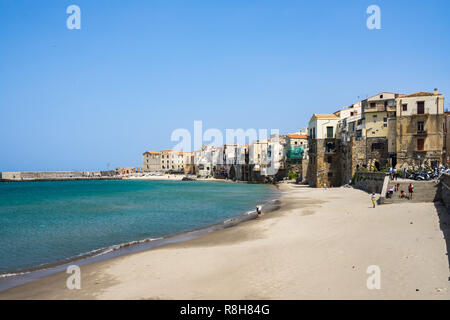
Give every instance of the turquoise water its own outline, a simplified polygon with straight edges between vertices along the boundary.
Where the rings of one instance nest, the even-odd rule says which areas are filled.
[[[68,181],[0,183],[0,273],[4,273],[54,262],[69,258],[98,249],[142,239],[159,237],[210,225],[240,215],[273,196],[274,190],[271,186],[227,183],[158,181]]]

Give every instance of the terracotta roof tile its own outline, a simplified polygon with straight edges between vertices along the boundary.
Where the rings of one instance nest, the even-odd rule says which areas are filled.
[[[308,137],[307,135],[295,134],[287,134],[288,137],[294,139],[307,139]]]
[[[415,93],[407,95],[402,95],[399,97],[413,97],[430,96],[435,96],[435,94],[434,93],[426,92],[418,92],[416,93]],[[437,95],[439,95],[438,93]]]
[[[322,119],[339,119],[339,117],[334,114],[313,114],[313,118]]]

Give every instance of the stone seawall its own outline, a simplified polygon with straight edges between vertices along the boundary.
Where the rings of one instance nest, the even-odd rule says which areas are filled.
[[[439,189],[440,197],[443,203],[444,203],[448,210],[450,210],[450,174],[443,174],[440,180],[440,187]]]
[[[121,179],[121,177],[105,175],[101,171],[96,172],[92,171],[88,172],[68,171],[56,171],[54,172],[0,172],[0,181],[49,181],[72,180],[98,180],[117,179]]]
[[[387,190],[387,186],[389,182],[389,177],[386,173],[376,172],[356,172],[354,179],[354,187],[361,190],[365,191],[369,193],[375,192],[376,193],[381,194],[381,196],[385,195]]]

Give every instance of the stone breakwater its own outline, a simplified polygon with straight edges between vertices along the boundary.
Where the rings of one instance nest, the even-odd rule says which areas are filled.
[[[119,176],[115,176],[111,174],[111,171],[58,171],[50,172],[0,172],[0,181],[50,181],[73,180],[99,180],[120,179],[123,177]]]

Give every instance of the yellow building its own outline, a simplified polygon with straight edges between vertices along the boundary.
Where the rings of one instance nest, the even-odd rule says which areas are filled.
[[[445,125],[444,102],[444,96],[435,89],[434,93],[420,92],[408,95],[403,95],[397,98],[397,131],[397,141],[396,142],[398,166],[407,168],[422,165],[432,166],[443,162],[445,157],[444,153],[445,139],[444,129]]]
[[[389,119],[395,119],[396,111],[396,99],[399,95],[399,94],[387,92],[382,92],[362,101],[362,107],[364,116],[365,135],[369,138],[375,138],[388,137],[389,131]]]

